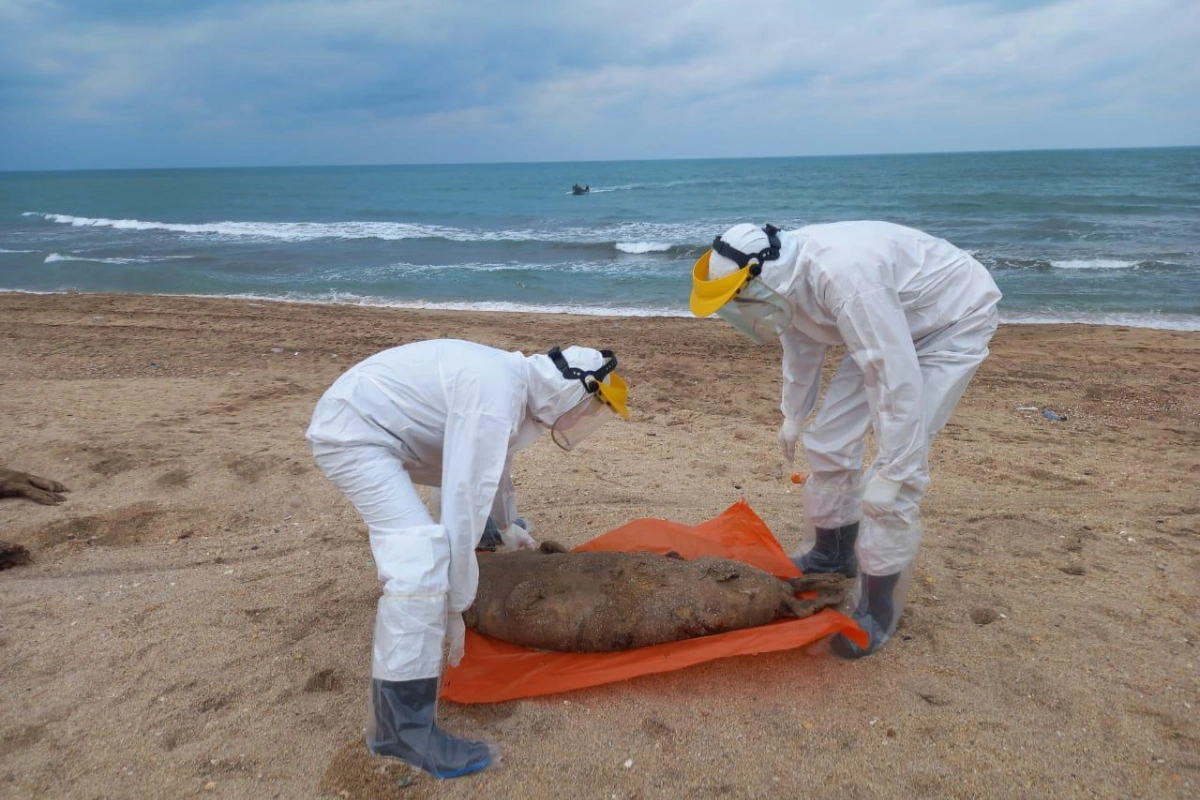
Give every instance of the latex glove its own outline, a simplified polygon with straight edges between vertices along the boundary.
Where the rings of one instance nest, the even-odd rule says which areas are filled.
[[[529,549],[537,549],[538,544],[532,537],[526,529],[520,525],[514,524],[500,532],[501,539],[506,548],[510,550]]]
[[[465,649],[465,623],[461,613],[450,612],[447,616],[447,625],[448,661],[451,666],[458,666],[463,657]]]
[[[862,504],[864,513],[873,519],[877,519],[890,513],[894,510],[896,502],[902,483],[890,480],[876,474],[867,482],[863,495]]]
[[[778,440],[781,454],[785,462],[790,465],[794,463],[796,447],[801,433],[801,421],[786,418],[778,434]]]

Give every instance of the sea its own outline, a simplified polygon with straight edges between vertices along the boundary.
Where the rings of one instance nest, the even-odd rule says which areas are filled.
[[[783,228],[856,218],[886,220],[925,230],[970,251],[990,270],[1004,294],[1000,314],[1005,322],[1105,324],[1200,331],[1200,147],[1174,148],[648,161],[25,172],[0,173],[0,290],[28,292],[108,292],[236,297],[324,303],[606,315],[686,316],[692,264],[718,233],[738,222],[772,223]],[[575,182],[590,188],[584,195],[571,194]]]

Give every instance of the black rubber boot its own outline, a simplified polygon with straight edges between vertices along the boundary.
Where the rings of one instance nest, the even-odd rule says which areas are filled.
[[[857,659],[874,652],[889,640],[897,625],[900,608],[894,596],[901,573],[891,575],[875,576],[865,574],[861,576],[861,593],[858,604],[851,616],[869,636],[868,648],[863,649],[842,634],[835,635],[829,644],[835,654],[848,659]]]
[[[490,516],[486,522],[484,532],[479,543],[475,549],[479,550],[492,552],[496,550],[502,543],[498,527]]]
[[[860,523],[855,522],[835,529],[816,528],[816,545],[810,550],[792,561],[803,573],[838,573],[851,577],[857,576],[857,562],[855,547]]]
[[[475,550],[492,552],[503,545],[503,541],[498,526],[490,516],[485,523],[485,529],[480,541]],[[524,518],[518,518],[513,523],[528,531],[529,527]]]
[[[472,774],[488,767],[493,756],[487,743],[450,736],[435,724],[438,690],[438,678],[429,678],[407,681],[372,680],[372,702],[374,725],[367,738],[368,749],[374,754],[399,759],[438,778],[451,778]]]

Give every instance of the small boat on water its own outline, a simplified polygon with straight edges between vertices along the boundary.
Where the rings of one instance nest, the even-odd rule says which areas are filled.
[[[572,187],[572,195],[581,195],[586,194],[590,192],[590,185],[586,185],[582,186],[576,183]]]

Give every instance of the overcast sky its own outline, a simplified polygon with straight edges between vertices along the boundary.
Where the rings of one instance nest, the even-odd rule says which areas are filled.
[[[370,0],[0,0],[0,169],[592,160],[1183,145],[1200,145],[1200,0]]]

